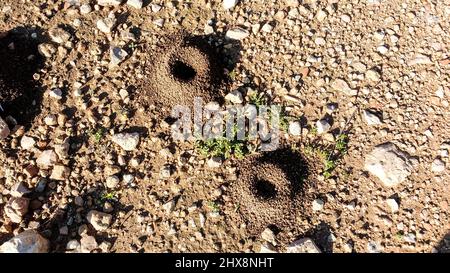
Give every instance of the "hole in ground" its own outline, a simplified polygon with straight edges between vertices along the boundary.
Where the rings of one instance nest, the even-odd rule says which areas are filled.
[[[256,192],[255,192],[257,196],[265,200],[272,199],[276,197],[277,191],[274,184],[267,180],[261,179],[263,180],[257,180],[254,185]]]
[[[180,80],[185,81],[189,81],[193,79],[196,75],[197,73],[194,68],[184,62],[180,61],[181,60],[176,60],[171,66],[171,72],[174,77]]]

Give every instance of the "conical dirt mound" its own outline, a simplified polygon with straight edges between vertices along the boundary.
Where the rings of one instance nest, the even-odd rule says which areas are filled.
[[[152,59],[151,63],[148,67],[147,75],[141,86],[141,100],[159,107],[170,109],[176,105],[180,105],[192,107],[194,102],[194,97],[201,97],[205,103],[212,101],[221,102],[224,93],[221,91],[223,71],[223,67],[217,56],[216,52],[207,42],[203,37],[192,37],[183,32],[172,35],[152,53]]]
[[[238,169],[239,176],[237,181],[231,185],[231,191],[233,199],[239,206],[238,212],[243,220],[247,223],[248,229],[251,234],[260,234],[265,228],[270,227],[280,231],[289,231],[295,227],[297,217],[301,217],[304,211],[304,203],[307,203],[306,188],[309,183],[309,171],[307,162],[300,153],[287,149],[281,149],[271,152],[267,152],[249,157],[240,162]]]

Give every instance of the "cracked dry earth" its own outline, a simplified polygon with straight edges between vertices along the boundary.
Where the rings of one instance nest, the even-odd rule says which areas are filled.
[[[450,247],[449,199],[450,195],[449,163],[450,35],[450,2],[443,0],[428,1],[368,0],[336,1],[297,0],[229,1],[211,1],[153,1],[87,0],[2,0],[0,4],[0,28],[2,32],[22,28],[22,34],[39,44],[39,53],[46,61],[33,75],[40,87],[26,92],[42,92],[42,101],[31,101],[21,109],[39,109],[32,120],[15,125],[20,118],[0,113],[0,237],[1,251],[100,252],[261,252],[311,251],[334,252],[447,252]],[[279,241],[277,229],[269,227],[259,235],[250,234],[245,223],[234,216],[240,211],[229,189],[239,178],[237,159],[211,159],[200,155],[191,143],[174,141],[170,135],[170,122],[158,116],[162,109],[146,105],[141,99],[139,86],[151,71],[152,51],[172,33],[182,29],[193,35],[207,35],[228,68],[223,75],[233,75],[228,91],[248,102],[250,92],[262,93],[273,104],[284,105],[290,121],[289,129],[282,134],[286,143],[301,149],[313,142],[326,146],[333,146],[342,131],[348,135],[348,148],[329,177],[318,172],[314,189],[303,216],[298,217],[294,224],[299,233],[291,234],[290,242]]]

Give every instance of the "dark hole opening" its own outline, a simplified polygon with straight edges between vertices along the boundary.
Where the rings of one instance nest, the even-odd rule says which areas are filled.
[[[274,184],[266,180],[257,180],[254,186],[256,191],[256,195],[261,198],[266,200],[271,199],[276,197],[277,191]]]
[[[171,72],[174,77],[180,80],[186,81],[190,81],[191,80],[195,77],[197,73],[194,68],[193,68],[189,65],[181,61],[177,60],[171,65]]]

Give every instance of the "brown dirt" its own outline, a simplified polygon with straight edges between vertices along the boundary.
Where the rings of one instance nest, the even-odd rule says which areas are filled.
[[[265,228],[270,227],[276,231],[291,232],[295,230],[295,225],[297,218],[302,218],[306,212],[310,202],[308,195],[308,188],[311,184],[310,165],[307,161],[299,152],[295,152],[287,148],[283,148],[272,152],[267,152],[251,156],[245,159],[238,164],[238,179],[231,187],[231,194],[235,202],[239,204],[239,212],[243,219],[248,225],[249,232],[255,235],[260,234]]]
[[[148,66],[148,73],[145,79],[141,85],[141,95],[140,99],[147,102],[152,105],[166,107],[170,109],[175,105],[192,106],[195,97],[201,97],[205,102],[216,101],[220,101],[223,96],[221,85],[223,82],[223,69],[217,55],[212,47],[207,43],[206,39],[199,36],[194,37],[190,36],[184,32],[179,32],[174,34],[168,35],[163,44],[151,53],[152,57],[152,61]]]

